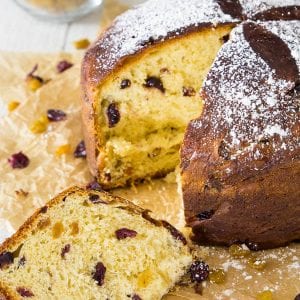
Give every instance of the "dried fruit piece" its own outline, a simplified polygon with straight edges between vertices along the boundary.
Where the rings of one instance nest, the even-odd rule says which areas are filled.
[[[60,73],[64,72],[65,71],[73,66],[73,64],[65,60],[63,60],[59,62],[56,67],[57,68],[57,72]]]
[[[145,289],[150,284],[153,279],[153,274],[149,268],[139,274],[137,278],[137,284],[139,288]]]
[[[77,146],[74,152],[74,157],[77,158],[86,158],[87,152],[86,154],[86,149],[84,141],[81,141]]]
[[[102,286],[104,284],[104,280],[106,271],[106,268],[102,262],[98,262],[95,268],[95,272],[92,274],[93,276],[92,278],[96,281],[99,286]]]
[[[37,71],[38,67],[38,65],[36,64],[33,68],[31,72],[29,72],[26,78],[26,82],[28,89],[34,92],[40,88],[44,83],[44,79],[39,76],[33,74]]]
[[[30,127],[30,131],[35,134],[39,134],[43,133],[47,130],[49,122],[47,117],[46,116],[42,116],[37,120],[32,123]]]
[[[9,112],[11,112],[15,110],[20,104],[20,102],[16,101],[11,101],[10,103],[9,101],[7,108]]]
[[[131,86],[131,81],[128,79],[123,79],[120,86],[121,89],[125,89]]]
[[[272,300],[273,298],[273,293],[271,291],[267,290],[262,292],[261,291],[258,295],[257,293],[256,299],[259,300]]]
[[[125,228],[121,228],[121,229],[115,231],[116,238],[119,240],[122,240],[128,238],[133,238],[137,236],[137,232],[136,231]]]
[[[55,239],[59,238],[62,234],[64,231],[64,227],[62,223],[60,222],[56,222],[58,223],[55,223],[52,229],[52,237]]]
[[[68,244],[64,246],[61,251],[61,256],[64,260],[65,259],[65,255],[70,252],[71,247],[70,244]]]
[[[16,292],[17,290],[18,294],[20,294],[20,296],[28,298],[26,297],[34,297],[34,294],[27,288],[21,287],[17,287]]]
[[[86,187],[88,190],[92,190],[101,191],[103,190],[100,184],[96,181],[91,181],[93,182],[88,183]]]
[[[116,103],[111,103],[108,107],[107,109],[107,113],[109,128],[113,128],[114,127],[119,123],[120,119],[120,113],[118,109],[118,107]]]
[[[66,145],[62,145],[57,148],[55,152],[57,156],[59,156],[70,153],[71,151],[71,146],[68,144],[64,144]]]
[[[210,210],[208,211],[204,211],[198,214],[197,217],[197,218],[201,220],[205,220],[209,219],[213,216],[214,212],[214,210]]]
[[[173,226],[167,222],[166,221],[162,221],[162,225],[167,229],[176,240],[180,240],[185,246],[187,243],[186,239],[180,231],[179,231]]]
[[[74,47],[77,49],[85,49],[89,47],[90,43],[90,41],[88,39],[84,38],[85,39],[81,39],[73,42]]]
[[[13,263],[14,257],[13,259],[13,254],[10,252],[4,252],[0,254],[0,270],[9,266],[9,265]]]
[[[189,270],[191,281],[199,283],[206,280],[208,278],[209,274],[209,266],[203,261],[194,261],[191,265]]]
[[[293,299],[296,300],[300,300],[300,294],[296,295],[297,296]]]
[[[192,87],[183,87],[182,92],[183,92],[183,96],[187,97],[191,97],[196,95],[196,92],[194,88]]]
[[[248,248],[252,251],[259,251],[260,249],[259,250],[259,245],[256,243],[250,241],[246,241],[245,243]]]
[[[223,36],[222,39],[223,43],[226,43],[229,39],[230,35],[229,37],[229,34],[227,34]]]
[[[214,269],[209,272],[209,278],[210,282],[214,283],[219,284],[225,283],[226,279],[226,274],[224,270],[222,269]]]
[[[13,169],[17,169],[15,168],[21,169],[25,168],[29,165],[30,161],[28,157],[24,154],[22,152],[18,152],[20,153],[13,154],[8,160],[9,163]]]
[[[74,236],[78,234],[79,232],[79,227],[78,222],[74,222],[70,224],[71,231],[71,235]]]
[[[40,209],[40,213],[41,213],[45,214],[48,210],[48,206],[44,206]]]
[[[267,262],[265,260],[253,257],[250,257],[248,261],[248,265],[252,268],[256,269],[257,270],[261,270],[265,269],[265,268],[267,264]]]
[[[245,257],[250,255],[250,250],[245,246],[244,248],[242,245],[236,244],[234,244],[229,247],[229,252],[231,256],[236,257]]]
[[[52,122],[56,122],[65,120],[67,116],[66,113],[61,110],[60,110],[51,109],[47,110],[47,116],[48,120]]]
[[[145,81],[144,87],[151,88],[155,88],[159,90],[163,93],[165,93],[165,89],[162,82],[160,78],[153,76],[149,76],[151,77],[148,77]]]
[[[142,299],[139,295],[135,294],[133,295],[132,296],[132,300],[142,300]]]

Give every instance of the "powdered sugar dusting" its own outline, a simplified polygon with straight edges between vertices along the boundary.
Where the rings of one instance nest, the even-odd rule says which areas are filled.
[[[297,114],[297,100],[293,98],[290,92],[295,87],[295,82],[279,79],[276,74],[262,58],[251,47],[245,38],[242,24],[233,31],[231,40],[223,47],[215,61],[204,85],[204,91],[209,99],[207,108],[214,113],[208,117],[215,136],[223,131],[227,132],[224,139],[232,154],[231,159],[248,153],[250,159],[262,159],[262,149],[265,145],[272,146],[274,157],[278,151],[285,150],[292,151],[300,146],[299,137],[290,129],[300,121]],[[299,46],[300,25],[299,21],[284,22],[278,21],[274,22],[259,23],[274,33],[279,35],[286,42],[299,66],[300,44]],[[202,120],[201,124],[207,124],[207,120]]]

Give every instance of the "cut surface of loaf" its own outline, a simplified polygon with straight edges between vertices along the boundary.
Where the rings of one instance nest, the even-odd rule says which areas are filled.
[[[147,212],[123,199],[102,192],[88,191],[77,188],[73,188],[61,194],[41,209],[23,225],[17,233],[0,247],[0,292],[8,299],[20,299],[24,298],[43,299],[160,299],[179,279],[185,272],[192,259],[191,255],[184,238],[179,232],[166,222],[153,220]]]

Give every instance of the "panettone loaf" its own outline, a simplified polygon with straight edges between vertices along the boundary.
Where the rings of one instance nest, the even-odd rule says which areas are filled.
[[[300,62],[300,21],[275,21],[271,22],[246,22],[234,29],[229,40],[219,53],[205,81],[202,91],[202,96],[205,101],[205,106],[202,116],[189,124],[181,151],[182,167],[182,184],[186,218],[189,225],[193,227],[194,239],[199,242],[229,245],[238,242],[247,244],[257,249],[279,246],[300,238],[300,124],[299,120],[300,82],[299,72]]]
[[[179,279],[191,262],[192,258],[184,237],[173,227],[165,221],[157,221],[151,218],[147,212],[123,199],[102,192],[88,191],[77,188],[72,188],[58,196],[42,208],[25,223],[14,236],[6,241],[0,248],[0,299],[20,299],[24,298],[41,299],[136,299],[160,299]]]

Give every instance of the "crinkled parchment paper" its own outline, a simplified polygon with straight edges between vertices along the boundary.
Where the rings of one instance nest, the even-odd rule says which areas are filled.
[[[85,159],[79,158],[74,158],[72,152],[82,139],[80,109],[80,56],[64,54],[56,55],[20,54],[0,53],[0,60],[0,165],[0,240],[11,234],[39,207],[62,190],[73,185],[84,185],[92,179],[88,171]],[[300,292],[299,251],[299,245],[294,244],[288,247],[256,253],[259,258],[264,258],[267,262],[267,267],[261,272],[248,267],[247,259],[232,259],[225,248],[199,247],[198,252],[200,257],[206,261],[213,268],[222,268],[226,271],[227,277],[225,284],[206,283],[203,292],[203,296],[197,295],[191,290],[181,289],[166,297],[168,299],[255,299],[258,292],[266,289],[274,291],[274,299],[292,299]],[[180,227],[184,225],[182,204],[177,192],[177,186],[170,176],[167,180],[158,180],[134,187],[116,190],[112,192],[127,198],[140,205],[153,211],[156,217],[163,218]],[[48,109],[60,109],[67,113],[67,120],[56,123],[51,123],[46,133],[41,134],[33,134],[29,129],[32,122],[45,114]],[[38,63],[38,75],[50,81],[35,93],[27,91],[25,82],[26,74]],[[30,165],[24,169],[12,169],[7,160],[13,153],[23,151],[30,159]],[[58,75],[56,71],[56,64],[64,58],[75,64],[72,68]],[[70,144],[72,151],[68,154],[58,157],[55,153],[56,148],[65,144]],[[7,104],[11,101],[18,101],[22,104],[13,112],[7,112]]]

